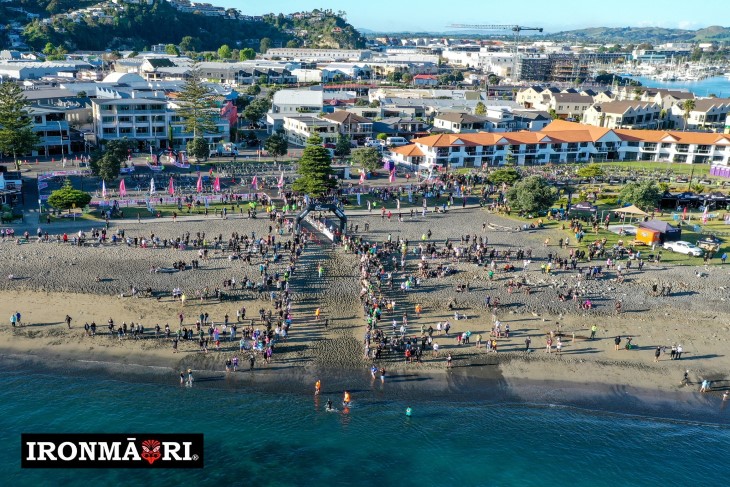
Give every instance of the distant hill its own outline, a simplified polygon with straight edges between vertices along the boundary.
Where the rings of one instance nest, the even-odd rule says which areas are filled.
[[[354,48],[364,46],[365,40],[358,31],[342,18],[342,14],[326,10],[300,13],[296,16],[270,15],[256,18],[239,14],[235,9],[228,9],[225,16],[211,16],[196,12],[181,12],[165,0],[155,0],[150,4],[125,3],[120,6],[105,2],[82,0],[12,0],[0,2],[0,17],[28,22],[27,16],[23,11],[41,16],[24,25],[23,37],[27,45],[41,51],[48,42],[54,45],[64,45],[67,50],[87,50],[128,49],[139,50],[157,44],[179,44],[186,35],[194,40],[187,45],[194,45],[197,52],[215,50],[225,43],[233,49],[251,47],[258,50],[261,39],[268,38],[272,47],[279,45]],[[73,10],[99,4],[102,8],[102,15],[80,15]],[[4,40],[0,37],[0,49]]]
[[[598,27],[544,34],[546,38],[557,40],[569,40],[573,42],[591,42],[631,44],[650,43],[654,44],[672,42],[686,42],[715,41],[719,42],[730,41],[730,28],[718,26],[713,26],[697,30],[673,29],[657,27],[632,27],[618,28]]]

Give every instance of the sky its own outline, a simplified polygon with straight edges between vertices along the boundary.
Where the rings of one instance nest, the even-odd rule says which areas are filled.
[[[518,0],[519,12],[509,8],[510,2],[489,0],[269,0],[264,2],[247,0],[205,0],[215,5],[238,8],[246,15],[259,15],[267,13],[288,13],[319,8],[345,11],[349,22],[356,27],[382,32],[415,31],[426,31],[439,32],[451,30],[447,26],[452,23],[503,24],[516,24],[532,27],[542,27],[551,32],[589,27],[603,27],[650,26],[693,29],[716,25],[724,19],[726,25],[730,24],[730,19],[720,13],[727,11],[727,0],[700,0],[695,9],[688,0],[664,0],[659,2],[635,0],[615,0],[597,3],[587,0]]]

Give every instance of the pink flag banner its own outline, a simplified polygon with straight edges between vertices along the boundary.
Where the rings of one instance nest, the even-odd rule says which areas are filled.
[[[125,197],[127,194],[126,188],[125,181],[126,180],[122,179],[119,186],[119,193],[120,197]]]
[[[174,178],[170,177],[169,182],[168,191],[171,196],[174,196],[175,192],[173,179]]]
[[[199,177],[197,181],[196,189],[198,193],[201,193],[203,189],[202,180],[202,175],[199,175]]]
[[[278,188],[280,189],[284,187],[284,172],[282,171],[279,179],[277,185]]]
[[[359,181],[359,185],[363,185],[365,182],[365,172],[361,170]]]
[[[391,183],[393,183],[395,180],[395,169],[394,169],[390,172],[389,181]]]
[[[213,191],[219,192],[221,191],[220,182],[220,178],[217,176],[215,179],[213,189],[215,190]]]
[[[257,176],[254,176],[252,180],[252,181],[251,185],[253,189],[258,190],[258,183]]]

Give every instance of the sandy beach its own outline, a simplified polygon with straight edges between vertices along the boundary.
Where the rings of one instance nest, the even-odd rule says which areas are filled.
[[[435,374],[497,378],[508,385],[528,381],[562,381],[581,387],[633,387],[666,392],[696,392],[702,379],[713,380],[713,396],[728,388],[729,359],[726,352],[730,319],[729,295],[730,266],[675,267],[647,262],[642,271],[630,270],[622,283],[609,271],[600,279],[577,282],[576,272],[558,271],[546,276],[539,268],[549,254],[567,256],[567,249],[542,244],[548,236],[554,243],[570,234],[559,230],[511,231],[517,224],[472,205],[412,219],[404,211],[404,221],[382,219],[378,212],[350,211],[350,221],[370,243],[407,238],[411,248],[426,241],[442,246],[447,238],[456,243],[465,234],[487,237],[489,246],[501,250],[532,249],[532,259],[527,271],[515,260],[516,272],[499,273],[490,281],[485,268],[467,262],[442,262],[455,270],[450,276],[424,279],[409,292],[398,289],[402,276],[394,275],[394,289],[382,292],[397,303],[392,317],[385,313],[379,325],[390,333],[390,321],[408,313],[407,335],[421,337],[421,330],[448,320],[452,326],[448,336],[433,334],[441,349],[438,357],[425,351],[423,363],[407,363],[401,354],[387,353],[376,363],[394,373]],[[0,280],[0,351],[4,356],[28,357],[36,361],[118,364],[121,374],[131,364],[164,368],[174,382],[180,370],[223,371],[225,360],[238,353],[238,343],[223,338],[220,351],[200,352],[197,340],[179,342],[178,353],[173,353],[171,340],[154,336],[155,324],[177,331],[179,313],[184,313],[184,326],[192,328],[199,314],[207,312],[214,323],[221,324],[228,313],[230,322],[236,321],[236,310],[246,306],[247,318],[257,318],[259,309],[272,309],[267,293],[239,289],[227,291],[227,300],[199,300],[195,291],[219,289],[225,279],[259,278],[258,260],[245,263],[217,250],[197,269],[172,273],[172,262],[196,259],[197,250],[140,248],[123,244],[82,247],[34,240],[20,245],[11,240],[0,243],[0,268],[15,278]],[[271,365],[257,359],[255,373],[273,378],[292,377],[309,387],[324,370],[368,375],[372,361],[363,354],[364,317],[360,299],[358,256],[319,238],[307,244],[290,282],[293,321],[287,341],[277,343]],[[111,223],[110,233],[124,227],[127,236],[171,238],[201,232],[227,240],[232,232],[266,237],[270,223],[267,218],[210,218]],[[488,340],[494,317],[484,304],[486,295],[501,302],[496,319],[510,327],[510,336],[498,338],[498,352],[475,347],[477,334]],[[110,317],[116,323],[141,323],[146,329],[142,338],[109,336],[106,324]],[[579,310],[574,301],[559,302],[557,292],[578,286],[594,303],[592,310]],[[506,282],[523,274],[530,285],[531,293],[509,292]],[[546,338],[551,332],[562,339],[562,353],[546,353]],[[655,296],[650,292],[653,283],[671,284],[671,296]],[[155,297],[129,297],[130,288],[153,289]],[[177,286],[189,297],[184,307],[170,295]],[[685,350],[680,360],[670,360],[669,349],[678,343]],[[16,311],[22,314],[23,327],[11,327],[7,318]],[[471,343],[458,346],[455,334],[471,331]],[[414,273],[420,257],[408,254],[406,272]],[[98,327],[96,336],[88,336],[82,325],[95,321]],[[313,318],[317,306],[329,321],[328,328]],[[623,349],[627,336],[633,337],[634,350]],[[246,352],[240,355],[242,373],[248,369]],[[285,264],[273,264],[268,272],[283,272]],[[619,351],[614,349],[614,336],[624,337]],[[456,292],[456,285],[469,283],[469,292]],[[622,314],[615,314],[614,301],[622,300]],[[690,385],[681,385],[685,370],[689,370]],[[66,314],[73,318],[70,331],[63,320]],[[656,347],[667,348],[655,363]],[[592,325],[597,326],[596,340],[589,340]],[[453,355],[452,367],[447,368],[446,355]],[[418,318],[414,310],[417,304],[424,310]],[[454,320],[454,311],[467,319]],[[446,305],[455,299],[455,311]],[[292,236],[276,235],[283,242]],[[324,276],[316,276],[321,263]],[[525,337],[532,339],[526,352]],[[367,221],[370,231],[362,233]],[[432,237],[421,240],[429,230]],[[154,267],[165,272],[149,272]]]

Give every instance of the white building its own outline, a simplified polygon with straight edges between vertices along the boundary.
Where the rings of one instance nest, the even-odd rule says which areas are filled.
[[[283,122],[283,128],[287,139],[290,143],[301,146],[305,145],[310,136],[316,134],[321,137],[323,143],[335,144],[338,137],[338,124],[324,119],[307,115],[293,115],[284,117]]]

